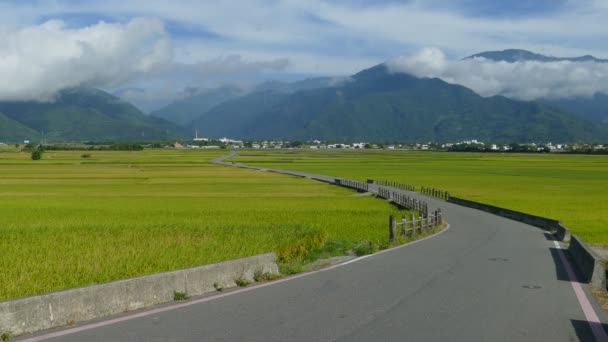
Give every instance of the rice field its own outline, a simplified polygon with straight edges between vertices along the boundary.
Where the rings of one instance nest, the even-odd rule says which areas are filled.
[[[91,152],[92,158],[81,158],[82,152],[49,151],[38,161],[31,161],[29,153],[21,153],[12,147],[4,147],[0,152],[0,286],[0,300],[210,263],[267,252],[277,252],[285,262],[302,261],[312,251],[331,241],[333,246],[366,241],[379,245],[387,245],[387,216],[399,212],[384,201],[356,194],[349,190],[301,178],[213,165],[207,162],[228,151],[164,150],[146,150],[138,152]]]
[[[310,151],[306,150],[272,151],[241,151],[234,160],[248,164],[311,172],[363,180],[368,178],[389,180],[412,184],[429,186],[448,191],[454,196],[560,220],[576,234],[591,243],[608,243],[608,156],[589,155],[540,154],[445,153],[412,151],[334,150]]]

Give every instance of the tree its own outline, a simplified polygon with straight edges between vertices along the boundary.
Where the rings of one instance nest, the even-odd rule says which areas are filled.
[[[31,159],[34,160],[38,160],[42,159],[42,153],[44,153],[40,150],[33,150],[31,154]]]

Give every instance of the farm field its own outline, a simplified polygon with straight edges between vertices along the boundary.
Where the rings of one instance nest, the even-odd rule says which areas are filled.
[[[561,220],[574,233],[590,243],[608,243],[608,156],[580,155],[534,154],[447,153],[406,151],[334,150],[311,151],[307,150],[279,151],[256,151],[239,151],[239,156],[232,159],[247,164],[311,172],[363,180],[368,178],[389,180],[416,185],[418,189],[422,185],[447,190],[454,196]]]
[[[91,152],[92,158],[83,159],[78,151],[47,151],[41,161],[31,161],[29,153],[19,153],[15,148],[5,147],[0,153],[0,270],[0,300],[204,264],[272,251],[277,252],[285,263],[304,262],[313,251],[330,244],[334,250],[325,253],[339,253],[341,246],[351,247],[361,241],[369,241],[381,246],[388,243],[387,220],[388,214],[399,214],[398,210],[384,201],[355,194],[349,190],[301,178],[213,165],[207,162],[228,151],[164,150],[147,150],[139,152]]]

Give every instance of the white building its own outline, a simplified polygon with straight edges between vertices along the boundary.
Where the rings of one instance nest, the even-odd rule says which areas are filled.
[[[210,140],[207,138],[203,138],[198,136],[198,130],[195,130],[195,138],[192,140],[196,142],[200,142],[202,141],[205,142]]]

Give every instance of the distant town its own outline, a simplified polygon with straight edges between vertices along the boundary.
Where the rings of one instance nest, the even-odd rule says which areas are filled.
[[[385,143],[363,142],[335,142],[318,140],[302,141],[271,140],[253,141],[240,140],[224,137],[219,139],[203,138],[197,136],[190,142],[176,142],[168,147],[190,149],[219,149],[223,148],[236,149],[242,148],[257,149],[284,149],[305,148],[314,150],[329,149],[365,149],[388,150],[419,150],[461,152],[508,152],[531,153],[549,153],[553,152],[574,153],[601,153],[608,152],[608,145],[604,144],[574,143],[570,144],[556,143],[516,143],[504,144],[483,142],[476,139],[445,143],[434,142],[420,143]]]
[[[608,154],[608,144],[574,143],[567,144],[563,143],[515,143],[505,144],[484,142],[476,139],[452,142],[402,143],[395,142],[391,143],[365,142],[337,142],[317,140],[303,141],[271,140],[252,141],[227,138],[213,138],[199,137],[197,133],[192,140],[183,140],[171,142],[147,142],[125,143],[110,142],[60,143],[36,143],[26,140],[21,144],[13,144],[18,148],[29,150],[36,148],[51,150],[137,150],[145,148],[203,149],[299,149],[322,150],[333,149],[354,150],[358,149],[377,150],[409,150],[432,151],[463,152],[525,153],[570,153],[593,154]],[[12,145],[0,141],[0,147]]]

